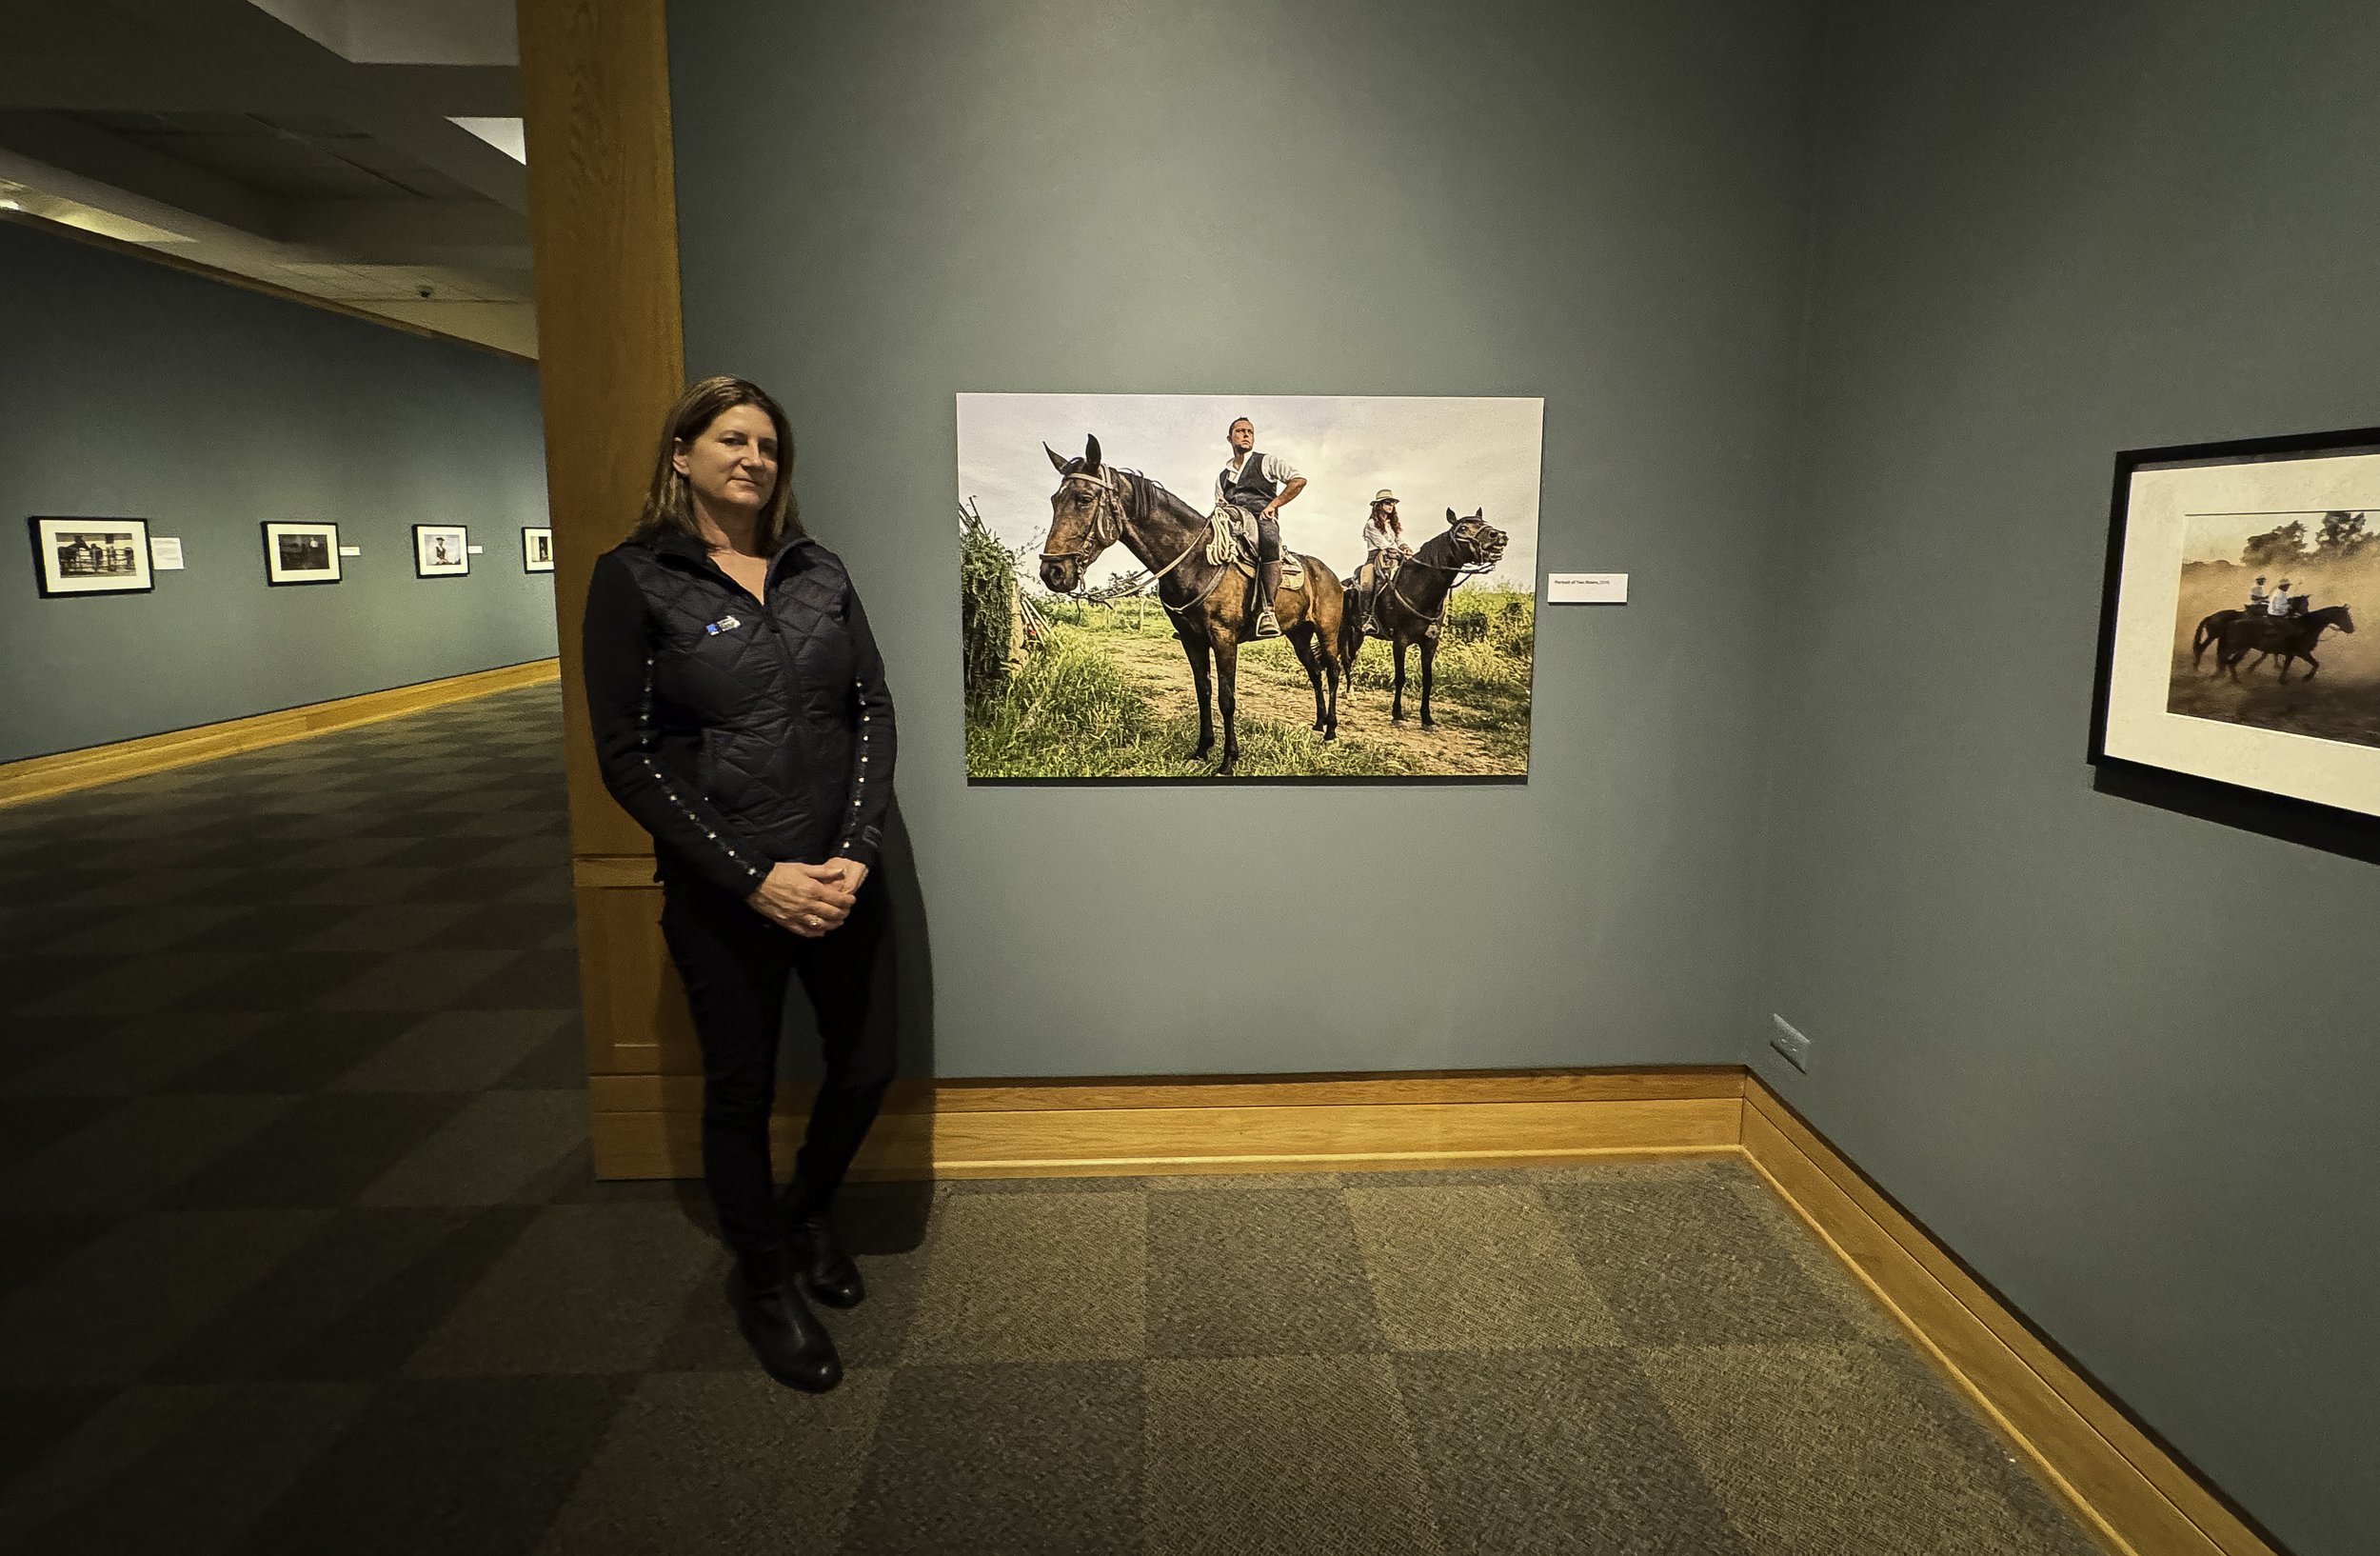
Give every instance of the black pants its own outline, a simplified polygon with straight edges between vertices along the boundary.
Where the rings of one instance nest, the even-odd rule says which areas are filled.
[[[702,1132],[705,1181],[728,1248],[752,1270],[775,1269],[784,1242],[783,1219],[773,1189],[768,1133],[788,981],[798,977],[815,1010],[823,1041],[825,1070],[797,1159],[791,1194],[800,1209],[824,1209],[877,1114],[895,1065],[892,1023],[868,1021],[872,978],[888,914],[883,885],[872,875],[847,922],[819,940],[803,939],[775,926],[745,904],[701,881],[667,879],[661,923],[665,941],[685,987],[706,1070]]]

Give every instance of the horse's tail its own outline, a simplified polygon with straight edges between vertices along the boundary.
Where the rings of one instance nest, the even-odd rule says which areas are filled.
[[[1359,617],[1360,608],[1358,592],[1352,584],[1342,586],[1341,608],[1337,637],[1337,648],[1342,676],[1351,676],[1357,654],[1362,646],[1363,638]]]
[[[2193,642],[2193,668],[2203,668],[2203,655],[2208,647],[2217,642],[2223,633],[2214,625],[2225,612],[2216,612],[2202,619],[2197,627]],[[2240,619],[2234,615],[2233,621]]]

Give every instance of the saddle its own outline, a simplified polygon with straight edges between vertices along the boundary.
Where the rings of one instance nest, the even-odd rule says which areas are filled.
[[[1301,559],[1285,549],[1280,557],[1281,574],[1281,586],[1283,589],[1301,589],[1305,587],[1306,575]],[[1258,559],[1251,548],[1235,560],[1233,566],[1245,576],[1254,579]]]
[[[1259,560],[1255,517],[1245,509],[1230,504],[1220,504],[1209,518],[1214,529],[1209,548],[1209,558],[1221,562],[1226,555],[1231,566],[1252,583]],[[1282,570],[1281,587],[1285,589],[1302,589],[1305,586],[1305,571],[1300,558],[1284,549],[1280,560]]]

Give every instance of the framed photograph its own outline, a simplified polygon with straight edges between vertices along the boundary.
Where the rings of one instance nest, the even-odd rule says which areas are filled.
[[[342,579],[337,525],[268,521],[262,527],[268,583],[273,585],[336,584]]]
[[[532,573],[555,571],[552,548],[552,529],[548,527],[525,527],[522,532],[524,570]]]
[[[2091,760],[2162,770],[2196,783],[2365,818],[2380,817],[2380,636],[2357,636],[2357,610],[2380,610],[2380,435],[2378,429],[2129,451],[2117,456]]]
[[[458,526],[415,525],[413,529],[417,578],[466,576],[470,569],[466,528]]]
[[[133,519],[34,516],[29,520],[40,591],[45,597],[150,591],[153,588],[148,521]]]
[[[1343,783],[1525,782],[1529,768],[1543,401],[1534,398],[967,392],[957,397],[958,528],[967,771],[970,783],[1206,782],[1222,779]]]

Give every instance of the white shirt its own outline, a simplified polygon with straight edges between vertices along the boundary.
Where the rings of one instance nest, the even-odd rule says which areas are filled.
[[[2289,589],[2283,588],[2274,590],[2267,603],[2267,609],[2269,614],[2275,617],[2281,617],[2289,614],[2291,608],[2291,595]]]
[[[1396,550],[1403,544],[1401,536],[1377,518],[1367,522],[1362,532],[1362,541],[1367,550]]]
[[[1301,478],[1300,473],[1279,456],[1267,453],[1260,455],[1259,473],[1278,487],[1285,487],[1291,482]],[[1214,500],[1218,506],[1224,501],[1226,477],[1239,473],[1244,465],[1244,455],[1236,450],[1228,466],[1219,473],[1215,486]]]

